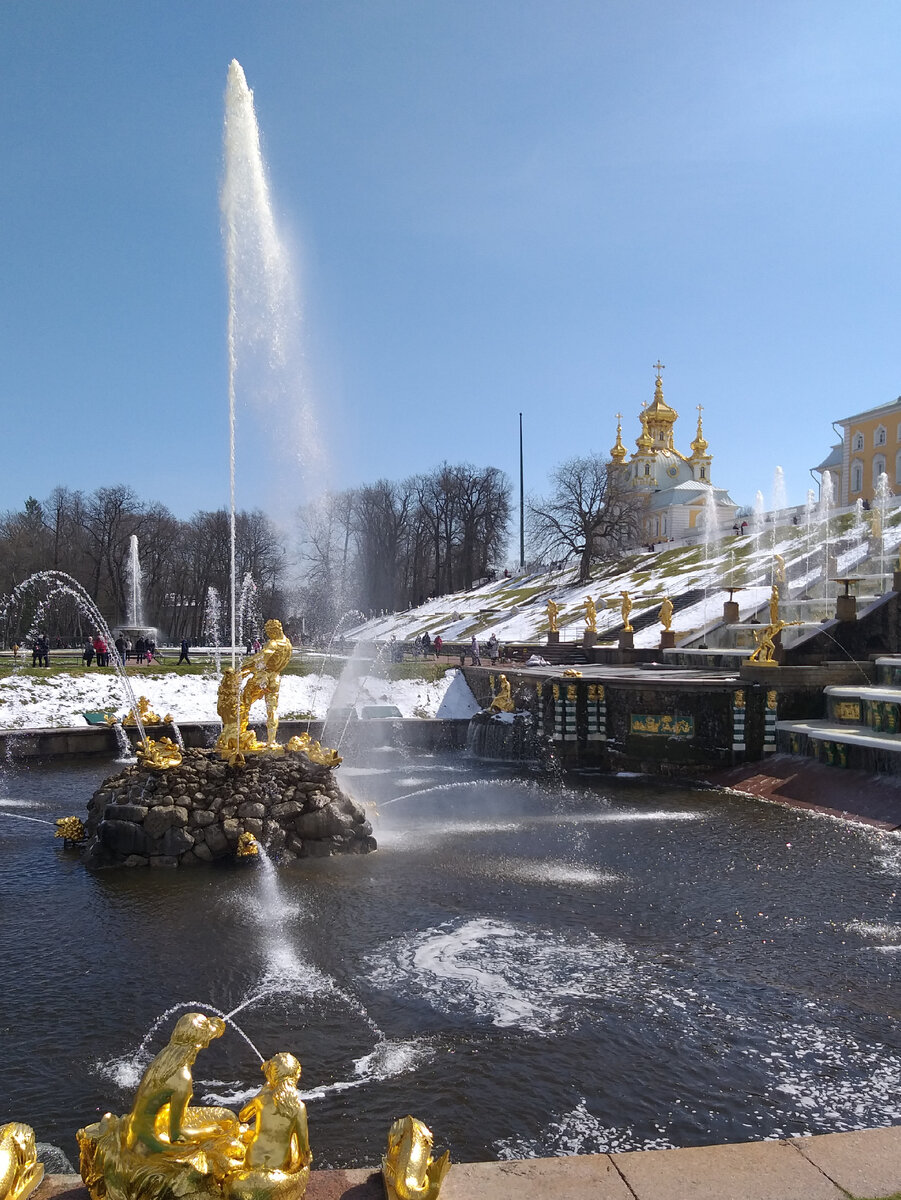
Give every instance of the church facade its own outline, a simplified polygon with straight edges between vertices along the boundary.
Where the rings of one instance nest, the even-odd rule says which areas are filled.
[[[704,526],[703,514],[711,496],[716,507],[716,528],[730,527],[734,523],[737,507],[725,489],[713,487],[711,471],[713,459],[703,435],[701,408],[699,404],[697,430],[694,440],[689,444],[690,454],[686,456],[676,448],[674,429],[679,414],[664,400],[662,381],[663,364],[657,362],[654,400],[643,407],[640,415],[641,431],[631,458],[622,442],[622,414],[617,414],[617,441],[611,450],[612,468],[621,471],[629,486],[641,492],[646,498],[643,522],[643,542],[658,543],[701,533]]]

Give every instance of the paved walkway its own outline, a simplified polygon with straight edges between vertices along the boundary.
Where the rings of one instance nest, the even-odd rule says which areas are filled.
[[[442,1200],[691,1200],[842,1200],[901,1196],[901,1126],[778,1141],[679,1149],[498,1162],[454,1164],[441,1192]],[[384,1200],[380,1175],[370,1169],[314,1172],[306,1193],[307,1200]],[[87,1200],[87,1193],[77,1176],[48,1176],[33,1200]]]

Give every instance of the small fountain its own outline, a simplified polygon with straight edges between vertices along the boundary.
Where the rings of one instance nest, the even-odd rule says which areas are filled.
[[[158,632],[156,627],[149,626],[145,622],[143,579],[139,556],[138,535],[132,534],[129,539],[129,549],[125,564],[125,584],[126,618],[124,623],[117,628],[117,632],[122,636],[134,639],[141,638],[157,642]]]
[[[207,645],[211,647],[213,651],[216,674],[221,673],[221,603],[218,590],[214,586],[210,586],[207,593],[204,630],[204,637]]]
[[[889,502],[892,494],[887,474],[882,471],[878,477],[874,495],[875,507],[874,511],[873,532],[874,549],[878,552],[879,560],[880,590],[886,590],[886,564],[885,560],[886,524]]]
[[[710,587],[710,573],[711,547],[713,551],[713,559],[717,558],[718,526],[718,513],[714,491],[712,486],[708,486],[705,493],[704,506],[701,515],[701,520],[704,544],[704,560],[705,564],[703,622],[705,629],[709,622],[708,605]],[[698,648],[703,649],[708,648],[703,640],[699,643]]]

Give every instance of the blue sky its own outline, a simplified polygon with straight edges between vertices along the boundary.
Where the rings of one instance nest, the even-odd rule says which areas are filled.
[[[61,484],[80,489],[124,481],[183,516],[227,503],[226,290],[218,211],[224,89],[229,59],[238,58],[253,89],[278,219],[294,250],[302,305],[303,387],[318,414],[328,462],[303,479],[276,415],[244,410],[238,450],[238,504],[285,514],[323,486],[341,487],[428,470],[443,459],[501,466],[517,479],[518,412],[524,412],[527,491],[542,491],[549,471],[567,456],[611,447],[619,409],[630,448],[661,357],[666,398],[681,414],[676,443],[686,449],[702,403],[716,482],[748,505],[759,487],[769,499],[775,465],[784,467],[790,501],[800,502],[833,438],[830,422],[901,393],[899,359],[900,6],[896,3],[683,3],[498,0],[93,2],[1,0],[0,50],[6,98],[0,132],[0,406],[3,428],[0,510]]]

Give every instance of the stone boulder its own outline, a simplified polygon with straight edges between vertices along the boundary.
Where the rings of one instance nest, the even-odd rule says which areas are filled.
[[[88,802],[86,860],[90,867],[118,865],[162,867],[195,866],[234,856],[241,833],[250,832],[279,860],[345,853],[368,853],[377,847],[364,811],[339,788],[333,769],[312,762],[303,752],[249,756],[245,767],[230,768],[209,750],[188,749],[180,766],[157,772],[136,763],[104,781]]]

